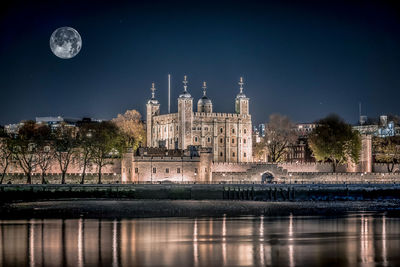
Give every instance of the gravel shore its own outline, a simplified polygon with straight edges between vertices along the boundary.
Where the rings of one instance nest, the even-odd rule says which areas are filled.
[[[76,218],[80,217],[91,218],[130,218],[153,217],[164,217],[168,216],[179,217],[210,216],[220,216],[225,215],[229,216],[258,215],[274,216],[301,215],[341,215],[352,212],[384,212],[396,216],[400,216],[400,201],[393,200],[387,201],[354,201],[280,202],[242,201],[232,201],[204,200],[200,201],[190,200],[122,200],[76,199],[74,200],[63,200],[30,202],[6,203],[0,206],[0,218],[4,219],[19,218]]]

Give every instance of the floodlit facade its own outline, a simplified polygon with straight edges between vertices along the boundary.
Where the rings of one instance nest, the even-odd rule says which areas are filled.
[[[151,99],[147,101],[146,108],[147,147],[187,150],[190,146],[211,149],[214,162],[226,162],[231,163],[252,162],[252,125],[251,116],[249,113],[249,100],[243,92],[243,87],[244,83],[242,77],[239,82],[239,93],[234,100],[235,108],[235,113],[217,113],[213,112],[213,105],[211,99],[207,96],[206,91],[207,87],[205,81],[203,84],[203,96],[197,101],[197,111],[193,111],[193,102],[194,100],[188,91],[188,83],[186,75],[183,82],[183,91],[178,98],[178,113],[160,114],[160,103],[155,97],[155,91],[154,82],[151,89],[152,93]]]

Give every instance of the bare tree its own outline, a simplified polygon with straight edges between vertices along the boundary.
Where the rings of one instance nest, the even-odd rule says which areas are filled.
[[[82,125],[79,129],[79,131],[77,136],[77,140],[79,148],[76,153],[75,156],[79,163],[79,165],[82,169],[81,176],[81,184],[84,184],[85,180],[86,172],[87,168],[89,167],[93,160],[93,147],[94,141],[93,143],[92,133],[94,129],[94,124],[87,123],[89,124],[87,124]]]
[[[1,138],[0,136],[0,163],[1,173],[0,184],[2,184],[6,173],[9,166],[12,161],[12,156],[15,148],[14,143],[11,137],[4,135],[3,134]]]
[[[59,165],[61,173],[61,184],[65,184],[65,177],[69,166],[72,160],[74,155],[77,151],[77,144],[75,128],[69,126],[64,124],[63,124],[54,132],[54,157],[57,161]]]
[[[36,168],[38,164],[37,151],[37,145],[35,141],[36,136],[36,125],[34,121],[26,121],[20,129],[19,128],[18,136],[15,141],[16,141],[15,155],[18,162],[20,166],[25,174],[27,178],[27,184],[32,184],[32,171]]]
[[[270,158],[272,162],[279,162],[283,161],[288,148],[297,141],[298,135],[294,129],[294,125],[287,116],[285,116],[278,114],[273,114],[269,116],[269,121],[266,125],[265,137],[263,141],[268,151]]]

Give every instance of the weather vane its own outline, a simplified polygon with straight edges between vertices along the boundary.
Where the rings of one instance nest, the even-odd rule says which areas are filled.
[[[183,80],[184,88],[184,92],[187,92],[187,83],[188,85],[187,77],[188,76],[184,75],[184,82]]]
[[[202,89],[203,87],[203,96],[206,96],[206,91],[207,87],[206,82],[205,80],[203,83]]]
[[[243,91],[243,86],[244,82],[243,81],[243,77],[240,77],[240,80],[238,84],[240,85],[240,92],[242,95]]]
[[[153,81],[152,86],[150,89],[152,92],[152,99],[156,98],[155,97],[155,93],[156,87],[155,89],[155,84]]]

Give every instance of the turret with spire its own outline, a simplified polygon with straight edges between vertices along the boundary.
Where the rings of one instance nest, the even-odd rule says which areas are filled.
[[[244,84],[243,77],[240,77],[239,83],[239,90],[240,90],[239,94],[237,94],[235,101],[235,112],[238,114],[249,114],[249,100],[243,92],[243,86]]]
[[[206,82],[204,80],[202,88],[203,90],[203,94],[202,98],[200,98],[197,105],[198,109],[198,112],[211,113],[212,113],[212,101],[208,98],[206,94],[207,86]]]
[[[146,118],[147,138],[147,146],[149,147],[153,147],[157,145],[153,142],[153,117],[156,116],[160,115],[160,105],[158,101],[155,97],[155,93],[156,87],[155,89],[155,84],[153,81],[151,89],[150,87],[151,93],[151,99],[149,99],[146,105]]]
[[[191,145],[192,137],[193,113],[193,99],[187,89],[188,80],[186,75],[184,76],[183,85],[184,89],[183,93],[179,95],[178,102],[178,120],[179,124],[178,129],[178,149],[187,149],[188,146]]]

